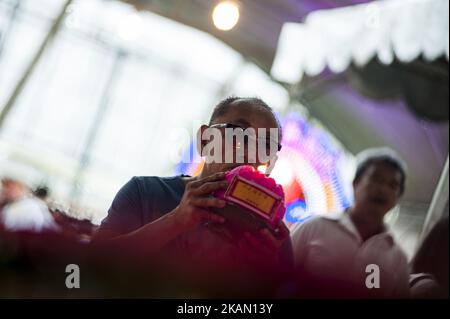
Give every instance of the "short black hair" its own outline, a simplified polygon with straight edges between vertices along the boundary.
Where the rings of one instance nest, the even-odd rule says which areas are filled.
[[[49,196],[50,192],[49,187],[45,185],[40,185],[33,192],[36,197],[41,199],[45,199]]]
[[[273,109],[265,102],[261,99],[257,97],[244,97],[230,96],[219,102],[215,107],[211,116],[210,120],[209,125],[213,124],[215,119],[227,113],[234,102],[242,100],[249,104],[255,105],[262,110],[270,113],[273,117],[277,124],[280,131],[280,137],[282,132],[282,127],[280,122]]]
[[[365,173],[371,166],[376,164],[381,163],[388,165],[396,170],[401,173],[401,180],[400,189],[402,195],[405,189],[406,175],[406,165],[398,156],[395,152],[389,149],[385,148],[379,148],[377,149],[370,149],[361,153],[359,156],[360,157],[359,162],[357,166],[355,175],[354,182],[358,182]]]

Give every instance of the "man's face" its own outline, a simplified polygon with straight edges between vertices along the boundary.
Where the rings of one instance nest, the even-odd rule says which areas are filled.
[[[355,204],[364,209],[371,212],[377,212],[382,217],[396,205],[401,196],[402,190],[402,175],[400,171],[387,163],[379,162],[370,165],[359,179],[354,184]]]
[[[252,156],[249,156],[248,148],[246,146],[243,151],[243,160],[239,161],[236,154],[240,145],[236,145],[236,140],[231,142],[234,146],[229,148],[234,152],[232,162],[226,161],[225,156],[227,143],[230,143],[225,137],[225,129],[220,129],[223,136],[221,152],[222,151],[220,163],[215,162],[206,164],[206,168],[209,174],[213,174],[219,172],[228,171],[236,167],[244,165],[249,165],[257,168],[262,165],[267,165],[268,163],[262,161],[258,154],[259,149],[257,144],[261,141],[267,145],[266,150],[269,154],[269,141],[273,141],[277,144],[281,142],[278,133],[274,139],[270,140],[270,129],[279,129],[278,124],[271,113],[247,102],[244,100],[238,100],[233,103],[225,114],[216,118],[213,123],[212,127],[216,124],[229,124],[241,127],[245,129],[249,128],[253,129],[256,134],[257,141],[255,141],[256,148],[253,150],[256,156],[252,161]],[[261,130],[257,129],[266,129],[266,136],[261,136]]]
[[[22,183],[11,180],[6,180],[2,181],[1,193],[0,198],[1,198],[7,202],[15,201],[16,200],[21,197],[25,194],[26,190],[25,186]]]

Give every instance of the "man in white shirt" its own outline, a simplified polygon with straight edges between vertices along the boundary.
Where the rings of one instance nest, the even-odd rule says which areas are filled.
[[[0,224],[2,228],[8,231],[26,231],[41,232],[47,230],[57,230],[58,228],[45,203],[41,200],[33,196],[30,191],[23,178],[19,178],[16,176],[12,175],[2,178],[0,196],[4,205],[0,212]]]
[[[408,279],[409,271],[406,256],[395,242],[383,221],[385,215],[396,206],[404,191],[406,175],[406,166],[393,150],[385,149],[371,149],[360,154],[356,173],[353,184],[355,201],[353,206],[344,212],[330,216],[318,217],[294,229],[292,236],[296,268],[295,276],[298,289],[298,297],[327,298],[407,298],[409,293]]]

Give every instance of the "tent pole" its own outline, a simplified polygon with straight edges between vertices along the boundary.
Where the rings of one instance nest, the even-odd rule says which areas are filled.
[[[0,112],[0,133],[4,125],[6,119],[15,105],[17,99],[20,95],[31,77],[34,70],[38,64],[44,53],[54,38],[60,28],[65,17],[67,9],[73,0],[66,0],[66,1],[53,24],[50,29],[45,38],[42,42],[38,50],[34,56],[31,60],[28,66],[18,82],[12,93],[4,106]]]
[[[431,229],[435,224],[443,216],[446,205],[448,205],[449,195],[449,158],[447,155],[447,159],[442,172],[440,179],[429,208],[426,217],[420,238],[421,243]]]

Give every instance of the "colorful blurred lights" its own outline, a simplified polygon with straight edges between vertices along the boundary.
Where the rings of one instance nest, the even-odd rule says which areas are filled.
[[[287,205],[286,215],[285,216],[285,220],[289,223],[295,224],[296,223],[303,222],[307,220],[313,216],[310,212],[308,212],[306,203],[302,200],[297,200],[297,201],[291,203],[291,204]]]
[[[289,185],[292,181],[294,177],[293,171],[289,160],[282,157],[278,160],[276,165],[275,166],[271,175],[277,182],[278,184],[285,185]]]

